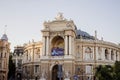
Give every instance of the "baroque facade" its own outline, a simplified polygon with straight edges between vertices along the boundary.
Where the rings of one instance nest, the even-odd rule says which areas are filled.
[[[8,72],[9,71],[8,68],[9,61],[10,47],[10,43],[8,41],[7,35],[5,34],[4,33],[0,40],[0,80],[7,80]]]
[[[97,35],[95,31],[95,36],[92,36],[88,34],[88,33],[78,29],[77,28],[73,21],[73,20],[66,20],[60,12],[53,21],[44,22],[44,28],[45,29],[41,30],[43,36],[42,37],[42,42],[32,42],[24,45],[24,54],[22,68],[23,66],[23,79],[27,79],[38,80],[42,77],[46,78],[46,80],[59,80],[60,77],[62,79],[60,80],[64,80],[65,77],[68,77],[72,80],[77,76],[79,80],[92,80],[94,79],[95,67],[99,65],[113,65],[116,60],[119,61],[120,59],[120,45],[115,44],[110,42],[108,42],[101,40],[97,39]]]

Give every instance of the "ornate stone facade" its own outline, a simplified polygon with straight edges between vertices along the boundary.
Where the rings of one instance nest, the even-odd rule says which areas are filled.
[[[95,37],[91,36],[87,33],[83,31],[79,30],[77,30],[77,28],[72,20],[66,20],[60,12],[55,19],[56,20],[45,22],[44,23],[44,28],[42,31],[43,37],[42,42],[34,42],[24,45],[24,49],[23,68],[23,78],[26,79],[32,79],[39,80],[41,77],[43,72],[45,73],[44,76],[46,80],[59,80],[60,77],[62,79],[60,80],[64,80],[64,79],[66,75],[64,74],[68,73],[70,80],[72,80],[77,76],[78,79],[79,77],[79,80],[85,80],[90,79],[88,80],[93,80],[94,78],[95,67],[99,65],[113,65],[116,60],[120,61],[120,46],[113,43],[97,39],[96,34]]]
[[[5,34],[3,34],[2,38],[0,40],[0,80],[7,80],[8,72],[9,71],[8,68],[9,61],[10,47],[10,43],[8,41],[7,35]]]

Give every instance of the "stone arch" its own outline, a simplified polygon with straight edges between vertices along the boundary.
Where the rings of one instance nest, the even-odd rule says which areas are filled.
[[[114,60],[114,53],[112,49],[111,52],[111,60]]]
[[[64,54],[64,38],[60,36],[56,36],[52,39],[51,44],[51,55],[54,56],[63,56]]]
[[[109,56],[108,49],[105,49],[105,59],[108,60],[109,58]]]
[[[58,78],[60,72],[61,73],[63,74],[63,69],[62,64],[60,69],[59,65],[60,66],[59,64],[55,64],[52,68],[51,72],[52,78],[52,80],[59,80],[59,76]],[[63,80],[63,76],[61,76],[61,80]],[[59,71],[60,70],[62,71]]]
[[[64,72],[65,71],[63,63],[58,62],[60,61],[56,61],[52,63],[49,70],[50,72],[50,76],[51,80],[52,80],[52,71],[54,66],[57,65],[62,65],[62,71]]]

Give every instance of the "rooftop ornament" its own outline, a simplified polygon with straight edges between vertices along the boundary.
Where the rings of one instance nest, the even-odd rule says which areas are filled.
[[[64,19],[63,15],[64,14],[59,12],[55,18],[57,20],[63,20]]]

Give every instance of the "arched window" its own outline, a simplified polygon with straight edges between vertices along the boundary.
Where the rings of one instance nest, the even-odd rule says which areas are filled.
[[[26,58],[28,61],[28,49],[26,52]]]
[[[107,49],[105,49],[105,59],[108,60],[109,58],[109,54]]]
[[[89,60],[92,59],[92,51],[90,47],[87,47],[85,50],[85,60]]]
[[[111,52],[111,60],[114,60],[114,54],[112,49]]]
[[[51,42],[52,46],[51,51],[51,55],[54,56],[64,56],[64,41],[63,37],[59,36],[57,36],[53,38]],[[69,55],[69,51],[68,49],[68,53]],[[69,45],[68,46],[69,48]]]
[[[37,49],[36,54],[37,58],[40,58],[40,49]]]

